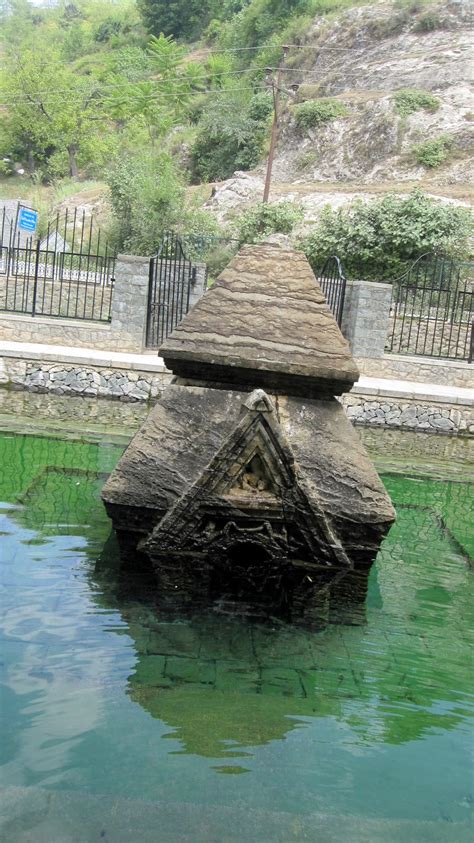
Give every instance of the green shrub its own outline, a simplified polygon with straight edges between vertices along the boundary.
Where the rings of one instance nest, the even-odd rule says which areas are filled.
[[[394,94],[392,98],[394,102],[396,111],[402,116],[407,116],[418,111],[423,110],[434,112],[439,108],[440,100],[435,96],[425,91],[414,89],[401,89]]]
[[[303,210],[290,201],[284,201],[277,204],[260,203],[247,210],[238,217],[236,221],[237,238],[240,246],[244,244],[258,243],[267,236],[274,233],[290,234],[297,223],[303,219]]]
[[[375,40],[379,40],[396,36],[403,32],[410,20],[410,15],[408,11],[404,9],[396,13],[392,14],[387,17],[382,17],[370,20],[367,25],[367,33]]]
[[[448,135],[441,135],[431,140],[414,147],[413,149],[417,162],[428,168],[433,168],[438,166],[447,159],[452,142]]]
[[[249,103],[248,116],[252,119],[261,124],[265,123],[273,112],[273,97],[271,93],[272,92],[262,91],[253,96]]]
[[[443,24],[438,14],[433,11],[427,11],[417,19],[413,28],[413,31],[421,33],[428,33],[443,28]]]
[[[337,118],[346,116],[349,112],[345,105],[338,100],[326,99],[310,100],[295,106],[294,109],[295,120],[297,128],[304,131],[315,127],[321,124],[327,123]]]
[[[264,92],[255,95],[249,100],[243,100],[240,93],[231,91],[218,98],[213,98],[204,111],[201,117],[199,130],[191,151],[191,177],[193,182],[219,181],[230,177],[237,170],[248,170],[253,168],[261,159],[268,130],[268,119],[273,107],[271,94]]]
[[[368,202],[359,200],[336,211],[326,206],[317,225],[310,234],[301,240],[300,244],[315,271],[321,268],[325,259],[332,254],[338,255],[348,275],[357,278],[379,280],[396,277],[404,271],[412,261],[425,252],[435,249],[442,249],[458,256],[464,255],[468,248],[469,236],[472,231],[472,218],[470,212],[466,209],[438,202],[425,195],[419,190],[415,190],[407,197],[390,195]]]
[[[183,212],[184,191],[178,176],[175,163],[168,154],[151,149],[146,150],[142,148],[135,151],[123,153],[116,158],[107,175],[113,216],[113,229],[111,234],[117,248],[134,254],[151,255],[158,247],[164,232],[175,227],[182,220]]]
[[[259,161],[263,153],[264,134],[255,123],[248,124],[235,131],[227,131],[220,129],[211,130],[208,126],[203,126],[197,136],[191,151],[191,181],[195,183],[226,180],[237,170],[251,170]]]

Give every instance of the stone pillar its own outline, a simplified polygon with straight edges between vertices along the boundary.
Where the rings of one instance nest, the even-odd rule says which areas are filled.
[[[191,310],[192,308],[207,289],[207,278],[208,276],[206,263],[201,262],[197,263],[194,263],[195,273],[194,283],[191,288],[189,302]]]
[[[141,352],[145,345],[149,275],[149,258],[126,255],[119,255],[116,262],[115,273],[115,284],[112,298],[111,315],[111,332],[117,336],[117,350]]]
[[[388,331],[392,296],[392,288],[390,284],[364,281],[347,281],[346,292],[342,322],[342,333],[350,344],[352,355],[356,358],[378,358],[383,356]]]

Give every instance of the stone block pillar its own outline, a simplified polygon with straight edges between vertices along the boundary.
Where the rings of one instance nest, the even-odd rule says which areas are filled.
[[[195,271],[195,276],[193,285],[191,286],[189,302],[191,310],[206,290],[207,288],[207,280],[208,276],[206,263],[202,262],[198,262],[193,264]]]
[[[127,255],[119,255],[116,262],[115,273],[115,284],[112,298],[111,317],[111,333],[117,336],[117,351],[128,351],[141,352],[145,345],[149,275],[149,258]]]
[[[355,358],[378,358],[383,356],[389,324],[391,302],[392,296],[392,288],[390,284],[364,281],[347,281],[346,292],[342,322],[342,333],[349,343],[351,348],[352,354]]]

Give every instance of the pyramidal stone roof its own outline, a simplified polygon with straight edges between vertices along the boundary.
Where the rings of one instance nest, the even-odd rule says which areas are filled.
[[[211,381],[216,384],[267,388],[279,393],[317,397],[323,394],[337,395],[349,390],[358,378],[359,374],[348,345],[341,332],[305,256],[292,248],[271,243],[243,247],[221,274],[216,282],[204,295],[159,349],[166,365],[176,376],[195,381]]]

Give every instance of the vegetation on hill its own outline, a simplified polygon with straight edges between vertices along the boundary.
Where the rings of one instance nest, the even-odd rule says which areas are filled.
[[[111,213],[110,226],[117,248],[152,254],[169,226],[216,235],[219,229],[213,217],[188,201],[186,187],[226,179],[237,170],[248,170],[264,160],[268,148],[273,100],[267,77],[282,59],[282,43],[302,47],[287,59],[288,66],[304,70],[305,46],[314,17],[319,16],[313,40],[324,38],[325,25],[345,10],[360,4],[355,0],[200,0],[64,0],[53,7],[35,6],[24,0],[0,1],[2,64],[0,75],[0,172],[5,179],[21,172],[33,187],[52,185],[57,196],[63,183],[100,179],[108,184]],[[259,237],[262,231],[288,231],[299,221],[300,211],[284,207],[267,209],[258,206],[233,225],[238,240]],[[352,113],[339,99],[316,96],[291,108],[300,136]],[[434,25],[427,12],[432,0],[397,0],[391,14],[382,18],[389,30],[412,21],[426,27]],[[394,94],[393,106],[403,118],[419,110],[434,111],[439,106],[437,97],[423,90],[405,89]],[[449,144],[443,136],[414,148],[411,156],[428,168],[436,167],[448,155]],[[323,247],[335,251],[328,239],[329,211],[306,246],[313,258]],[[331,218],[341,241],[354,244],[337,215]],[[366,256],[371,247],[358,243]],[[432,237],[431,228],[419,247]]]

